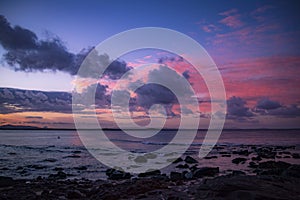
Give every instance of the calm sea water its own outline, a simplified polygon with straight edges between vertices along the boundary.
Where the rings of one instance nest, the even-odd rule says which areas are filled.
[[[0,130],[0,175],[9,176],[16,178],[33,178],[38,176],[42,176],[46,177],[50,174],[56,173],[57,169],[61,168],[72,177],[77,178],[102,179],[106,178],[104,173],[107,168],[92,156],[85,148],[82,144],[76,131],[38,130]],[[249,145],[262,146],[296,146],[291,151],[296,152],[300,151],[300,130],[243,130],[229,131],[224,130],[221,135],[216,146],[221,147],[226,151],[230,152],[242,148],[249,148]],[[135,138],[127,135],[120,131],[109,131],[106,133],[110,140],[120,147],[129,151],[143,153],[148,153],[160,148],[167,144],[175,135],[177,131],[162,131],[153,137],[147,138]],[[222,172],[231,169],[239,169],[249,171],[246,164],[237,166],[232,164],[231,160],[235,158],[233,154],[232,157],[219,157],[216,159],[199,159],[199,165],[206,166],[218,166]],[[206,132],[204,131],[199,131],[191,147],[187,150],[185,154],[191,155],[196,158]],[[283,161],[299,164],[299,159],[289,159],[287,158]],[[175,170],[173,165],[162,169],[166,171]],[[217,155],[218,151],[214,150],[207,156]],[[144,131],[138,130],[142,135]]]

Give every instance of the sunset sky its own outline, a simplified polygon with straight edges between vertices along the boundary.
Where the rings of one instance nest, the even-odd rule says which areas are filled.
[[[10,1],[2,0],[0,6],[0,126],[5,124],[60,128],[74,128],[72,113],[72,92],[74,88],[80,89],[73,95],[89,96],[90,88],[97,86],[96,101],[97,115],[100,123],[107,128],[117,127],[112,118],[110,107],[111,93],[121,76],[128,71],[138,68],[147,63],[155,63],[152,70],[145,74],[146,79],[157,78],[167,70],[164,66],[169,66],[190,83],[199,102],[200,113],[195,112],[192,107],[186,106],[184,111],[192,116],[200,114],[199,128],[206,128],[210,119],[210,101],[208,92],[203,79],[186,60],[182,60],[181,55],[174,55],[168,52],[152,49],[145,49],[129,53],[114,61],[107,70],[104,77],[95,79],[94,77],[76,79],[76,73],[82,61],[90,50],[104,40],[120,32],[135,28],[146,27],[161,27],[176,30],[189,36],[203,46],[215,62],[223,78],[227,99],[227,111],[225,128],[300,128],[300,48],[299,3],[295,1],[138,1],[131,0],[123,1],[32,1]],[[168,118],[166,128],[177,128],[180,118],[180,109],[176,98],[168,89],[155,85],[147,84],[131,94],[130,110],[135,122],[141,125],[149,124],[148,111],[153,104],[162,104]],[[89,105],[83,105],[81,118],[89,120]],[[101,58],[109,60],[108,56]]]

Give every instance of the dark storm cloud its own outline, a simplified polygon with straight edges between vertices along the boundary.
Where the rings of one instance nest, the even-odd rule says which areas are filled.
[[[111,61],[107,55],[98,55],[94,48],[87,48],[76,54],[69,52],[61,40],[57,37],[48,38],[47,40],[39,40],[35,33],[19,26],[12,27],[4,16],[0,15],[0,43],[7,52],[3,56],[4,60],[16,71],[24,71],[26,72],[52,70],[50,71],[60,71],[68,73],[72,75],[76,75],[81,64],[87,55],[93,50],[94,56],[89,60],[92,65],[90,69],[80,75],[84,77],[89,77],[98,78],[97,75],[93,69],[104,66],[99,66],[99,63],[104,64],[108,64],[112,62],[110,65],[105,72],[105,75],[112,79],[118,79],[126,72],[131,69],[126,63],[118,60]]]
[[[17,112],[31,111],[52,112],[57,112],[68,113],[72,112],[71,101],[71,94],[66,92],[44,92],[40,91],[24,90],[8,88],[0,88],[0,112],[3,114]]]
[[[170,90],[163,86],[156,84],[147,84],[137,89],[135,92],[137,95],[137,104],[145,108],[149,109],[152,105],[157,104],[171,104],[175,103],[177,99],[176,97]]]
[[[67,92],[47,92],[41,91],[25,90],[9,88],[0,88],[0,113],[3,114],[13,113],[20,112],[53,112],[68,113],[72,113],[72,94]],[[73,93],[73,95],[80,95],[80,100],[78,108],[80,112],[81,111],[86,108],[89,108],[94,102],[97,107],[106,107],[110,105],[110,96],[106,94],[106,90],[107,86],[104,86],[99,84],[95,84],[88,87],[81,93]],[[42,119],[42,117],[36,116],[27,116],[26,119]],[[87,98],[93,99],[94,96],[95,101],[92,101]],[[96,93],[92,93],[95,89]]]
[[[227,100],[227,114],[228,118],[241,119],[254,116],[253,115],[253,114],[247,106],[246,108],[246,101],[239,97],[237,97],[233,96]]]
[[[283,106],[276,109],[270,110],[268,110],[267,114],[270,115],[279,117],[290,118],[300,117],[300,108],[296,105],[291,105],[287,106]]]
[[[256,107],[259,109],[263,109],[267,110],[276,109],[282,107],[280,103],[278,102],[267,99],[261,99],[263,100],[259,100],[257,103]]]

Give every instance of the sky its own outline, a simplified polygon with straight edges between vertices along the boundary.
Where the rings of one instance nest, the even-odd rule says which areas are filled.
[[[300,128],[300,92],[298,88],[300,84],[300,48],[299,3],[294,1],[144,1],[127,0],[123,1],[56,1],[11,1],[1,0],[0,8],[0,125],[8,124],[56,128],[74,128],[72,109],[72,95],[81,99],[79,116],[89,124],[92,103],[87,105],[85,98],[95,93],[95,105],[99,122],[103,127],[112,128],[118,127],[112,115],[111,99],[113,91],[122,98],[128,96],[130,115],[135,122],[143,127],[150,123],[149,116],[154,116],[151,126],[155,128],[166,114],[165,128],[178,128],[181,116],[188,115],[192,121],[200,117],[199,128],[207,128],[212,116],[211,110],[212,102],[204,78],[197,74],[194,67],[180,55],[156,49],[144,49],[128,53],[115,60],[110,60],[109,55],[97,55],[101,62],[112,62],[102,77],[82,76],[76,74],[85,57],[100,43],[114,35],[130,29],[145,27],[159,27],[171,29],[183,33],[202,45],[214,61],[222,76],[226,93],[227,108],[225,128]],[[184,79],[189,82],[195,94],[183,94],[184,98],[196,97],[199,104],[199,110],[190,104],[180,106],[177,97],[167,88],[154,84],[146,84],[134,91],[126,92],[120,90],[118,82],[125,73],[138,69],[152,62],[149,69],[144,72],[142,81],[164,79],[160,74],[169,73],[175,78],[170,78],[169,83],[174,83],[179,90],[188,90],[183,87]],[[132,77],[122,84],[128,87],[140,80]],[[132,128],[125,118],[121,123],[127,128]],[[119,118],[126,115],[125,110],[119,110]],[[187,53],[183,56],[198,57]],[[162,107],[152,107],[158,104]]]

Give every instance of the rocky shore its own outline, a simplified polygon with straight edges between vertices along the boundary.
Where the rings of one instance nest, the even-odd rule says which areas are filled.
[[[285,199],[293,200],[300,199],[300,165],[295,165],[280,161],[269,161],[261,162],[255,166],[256,170],[256,175],[247,175],[242,171],[237,171],[233,170],[231,174],[223,175],[218,176],[219,172],[218,167],[199,167],[196,160],[188,155],[184,160],[180,158],[176,162],[185,164],[177,165],[186,169],[181,172],[172,171],[168,174],[162,174],[160,170],[134,175],[113,169],[109,169],[105,172],[109,180],[67,179],[68,176],[62,170],[50,175],[46,178],[39,177],[35,179],[27,180],[23,179],[15,180],[9,177],[0,176],[0,199],[105,199],[110,200],[119,199],[221,199],[276,199],[280,200]]]

